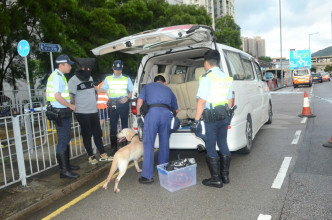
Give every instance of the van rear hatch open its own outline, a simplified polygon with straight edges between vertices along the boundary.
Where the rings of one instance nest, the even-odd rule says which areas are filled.
[[[125,37],[113,42],[103,45],[92,50],[95,55],[102,55],[118,51],[130,54],[147,54],[151,52],[159,51],[164,50],[169,50],[173,48],[185,46],[189,46],[191,47],[198,43],[201,47],[211,43],[215,38],[214,32],[209,26],[201,25],[194,25],[181,25],[162,28],[146,31],[133,35]]]

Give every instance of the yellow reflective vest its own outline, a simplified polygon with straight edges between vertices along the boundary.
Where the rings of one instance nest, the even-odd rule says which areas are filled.
[[[57,101],[55,97],[55,95],[53,87],[53,77],[57,74],[61,74],[56,71],[54,71],[50,76],[48,79],[47,83],[46,92],[46,97],[47,101],[49,101],[53,102]],[[70,100],[69,92],[68,87],[67,81],[64,75],[61,75],[63,80],[64,80],[66,87],[65,86],[65,91],[61,93],[61,96],[66,100]]]
[[[105,77],[108,84],[109,88],[107,92],[110,98],[114,98],[119,97],[126,96],[128,95],[127,91],[128,83],[128,77],[122,75],[122,77],[120,78],[114,78],[113,75]]]
[[[209,77],[210,79],[210,90],[209,95],[206,101],[212,104],[212,107],[216,107],[215,106],[228,104],[228,98],[229,90],[231,87],[233,81],[233,77],[220,77],[216,75],[211,71],[211,72],[206,73],[205,77]]]

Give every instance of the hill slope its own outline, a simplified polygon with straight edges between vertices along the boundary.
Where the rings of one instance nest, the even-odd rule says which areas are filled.
[[[312,57],[327,56],[331,56],[332,54],[332,46],[331,46],[329,47],[328,47],[324,49],[318,51],[314,53],[312,53]]]

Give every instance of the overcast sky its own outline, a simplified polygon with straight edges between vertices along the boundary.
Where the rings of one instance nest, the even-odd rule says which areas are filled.
[[[282,37],[282,56],[289,58],[289,50],[292,49],[300,50],[309,48],[309,34],[319,32],[319,33],[310,36],[310,46],[312,53],[327,47],[332,46],[331,25],[332,0],[281,0]],[[279,8],[279,0],[235,0],[235,21],[241,28],[241,36],[249,37],[260,36],[265,39],[266,51],[266,56],[275,57],[280,57],[280,31]]]

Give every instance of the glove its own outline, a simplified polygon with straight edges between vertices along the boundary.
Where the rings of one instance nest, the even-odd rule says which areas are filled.
[[[138,126],[142,128],[143,130],[144,126],[144,122],[141,115],[140,115],[138,116],[137,117],[137,122]]]
[[[196,132],[199,122],[200,121],[196,120],[190,124],[190,129],[192,132]]]

